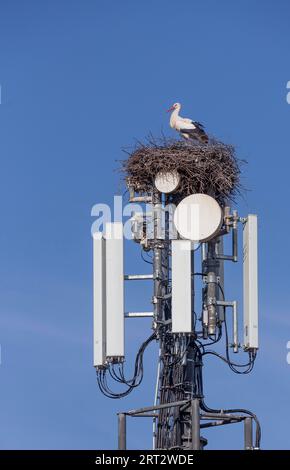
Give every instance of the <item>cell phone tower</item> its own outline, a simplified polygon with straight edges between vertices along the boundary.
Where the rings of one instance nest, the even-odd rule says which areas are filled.
[[[129,194],[129,203],[135,204],[130,223],[133,241],[139,243],[143,259],[152,264],[152,274],[125,274],[123,266],[123,224],[119,222],[106,223],[103,233],[93,233],[94,255],[94,363],[100,390],[109,398],[121,398],[129,394],[141,383],[143,376],[143,353],[150,342],[157,342],[159,346],[155,402],[145,407],[118,413],[119,449],[126,449],[126,417],[147,417],[153,420],[153,448],[163,450],[202,450],[208,443],[202,435],[202,429],[243,422],[244,428],[244,449],[259,449],[261,436],[260,424],[255,414],[242,408],[228,409],[222,404],[220,409],[212,409],[206,404],[203,385],[203,366],[205,356],[211,354],[224,361],[234,373],[247,374],[253,369],[258,349],[257,221],[257,216],[252,214],[242,217],[230,207],[239,191],[240,168],[233,147],[211,139],[205,144],[172,140],[157,141],[151,139],[145,144],[138,145],[122,163]],[[124,323],[125,318],[152,317],[152,332],[140,347],[136,357],[133,377],[128,379],[125,374]],[[238,263],[238,237],[243,230],[243,322],[238,322],[240,314],[236,301],[226,295],[224,269],[225,263]],[[152,312],[124,312],[124,281],[152,281]],[[109,380],[125,386],[125,390],[119,393],[112,391]],[[247,359],[243,364],[232,358],[245,354]],[[243,323],[243,341],[240,341],[239,323]],[[223,247],[228,245],[227,239],[231,240],[229,254]],[[224,353],[216,352],[220,344],[224,349]],[[136,203],[141,209],[136,211]]]

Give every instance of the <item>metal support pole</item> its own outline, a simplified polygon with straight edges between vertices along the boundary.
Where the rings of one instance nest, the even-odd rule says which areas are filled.
[[[238,235],[237,228],[235,225],[232,230],[232,245],[233,257],[233,261],[236,262],[238,261]]]
[[[162,255],[163,289],[162,295],[164,301],[171,299],[171,293],[168,292],[168,286],[170,266],[169,257],[170,230],[170,221],[168,207],[169,201],[169,197],[165,195],[164,203],[166,210],[165,209],[164,220],[165,227],[164,234],[164,246],[162,251]],[[166,302],[162,305],[163,309],[163,317],[164,321],[171,320],[171,312],[169,307],[170,303]]]
[[[118,449],[121,450],[126,450],[126,414],[124,413],[119,413],[118,416]]]
[[[232,254],[230,255],[226,255],[222,253],[217,253],[216,255],[216,259],[219,260],[227,260],[235,262],[239,261],[238,260],[238,225],[237,227],[238,217],[236,211],[234,211],[234,219],[232,227]]]
[[[217,324],[216,307],[216,299],[217,285],[217,281],[215,272],[208,272],[207,277],[207,291],[206,306],[208,313],[208,334],[211,335],[215,335],[216,331]]]
[[[218,258],[217,250],[218,240],[215,239],[208,242],[207,246],[208,248],[206,255],[206,259],[202,262],[202,271],[206,277],[206,286],[203,290],[203,305],[204,309],[203,312],[204,319],[203,323],[204,331],[204,338],[207,338],[208,335],[213,336],[216,334],[216,329],[219,318],[217,315],[221,309],[220,310],[216,308],[216,301],[220,293],[217,287],[217,277],[219,274],[220,262]]]
[[[153,312],[125,312],[125,318],[141,318],[152,317],[154,316]]]
[[[124,280],[149,280],[153,279],[153,275],[151,274],[143,274],[139,275],[126,275],[124,276]]]
[[[244,421],[244,446],[245,450],[253,450],[253,418],[250,417],[246,417]]]
[[[153,194],[153,210],[154,232],[153,264],[154,293],[153,303],[154,307],[154,313],[155,321],[162,321],[162,313],[161,309],[162,305],[160,298],[162,294],[161,292],[162,280],[162,250],[160,246],[160,240],[159,238],[161,230],[161,200],[160,195],[156,190]]]
[[[237,301],[226,301],[218,300],[216,303],[217,306],[231,307],[233,311],[233,339],[232,344],[229,344],[233,349],[234,354],[239,352],[239,347],[238,326],[238,320],[237,305]]]
[[[238,354],[239,350],[238,329],[238,324],[237,305],[237,301],[233,301],[233,352]]]
[[[191,255],[191,286],[192,306],[192,329],[195,334],[195,327],[196,329],[195,320],[195,279],[194,275],[195,265],[195,252],[192,248]]]
[[[224,287],[224,262],[223,260],[219,260],[217,270],[217,274],[219,278],[219,284],[221,288],[217,288],[217,299],[220,300],[225,300],[223,299]],[[216,249],[217,255],[223,254],[224,250],[224,240],[223,236],[220,236],[216,244]],[[224,313],[224,308],[220,307],[218,309],[218,314],[220,322],[225,320],[224,316],[225,312]]]
[[[192,446],[191,446],[193,450],[200,450],[200,415],[199,404],[199,400],[198,398],[194,398],[191,402],[191,431],[192,437],[191,442]]]

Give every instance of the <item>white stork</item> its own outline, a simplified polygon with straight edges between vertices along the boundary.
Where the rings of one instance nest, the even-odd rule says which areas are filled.
[[[180,135],[186,139],[195,139],[203,143],[208,143],[208,137],[204,130],[204,126],[200,123],[196,121],[192,121],[191,119],[179,116],[179,112],[181,108],[181,103],[175,103],[167,112],[173,111],[170,118],[170,126],[174,129],[180,133]]]

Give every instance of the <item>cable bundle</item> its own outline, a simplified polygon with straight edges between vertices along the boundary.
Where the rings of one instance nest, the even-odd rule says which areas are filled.
[[[111,363],[108,367],[103,369],[97,370],[97,379],[99,387],[102,393],[106,396],[113,399],[117,399],[122,398],[128,395],[135,388],[140,385],[143,379],[144,372],[143,363],[143,357],[145,350],[150,343],[157,337],[155,331],[141,346],[138,351],[135,361],[135,364],[133,376],[131,379],[126,379],[124,372],[124,364],[117,364]],[[116,382],[127,386],[127,389],[123,392],[118,393],[111,390],[108,384],[107,379],[107,372],[110,376]],[[116,366],[119,368],[116,371]]]

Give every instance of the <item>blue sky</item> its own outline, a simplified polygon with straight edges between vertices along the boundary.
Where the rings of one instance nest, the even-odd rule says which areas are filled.
[[[63,0],[39,1],[1,0],[0,5],[0,81],[1,85],[0,138],[1,169],[0,174],[0,338],[2,353],[0,372],[0,449],[83,449],[114,448],[117,442],[116,411],[151,404],[153,397],[156,351],[153,346],[146,354],[145,379],[140,388],[122,402],[111,401],[99,394],[92,365],[92,250],[90,234],[92,205],[99,202],[112,203],[114,194],[120,194],[116,160],[123,158],[121,148],[151,133],[172,135],[165,110],[175,101],[183,103],[184,114],[204,123],[210,133],[227,142],[235,144],[239,156],[249,161],[243,176],[245,184],[250,190],[238,205],[240,213],[256,212],[259,216],[260,298],[261,348],[254,371],[250,376],[235,376],[215,358],[206,358],[205,375],[206,402],[213,407],[245,407],[255,411],[262,422],[263,448],[290,448],[288,428],[290,385],[290,367],[286,361],[286,344],[290,337],[290,319],[287,299],[289,271],[287,260],[287,238],[289,231],[289,134],[290,106],[286,100],[286,85],[290,78],[289,53],[290,43],[289,2],[281,0],[231,1],[159,0],[133,1]],[[237,425],[208,431],[209,448],[239,448],[242,443],[243,429]],[[151,422],[132,420],[128,424],[128,439],[130,448],[149,448],[151,444]],[[150,334],[147,320],[131,320],[127,327],[127,353],[132,355],[142,340]],[[150,291],[139,284],[127,292],[127,307],[142,309],[147,307]],[[233,298],[241,295],[241,265],[227,269],[227,294]],[[147,269],[137,260],[138,247],[126,244],[126,269],[132,273]]]

